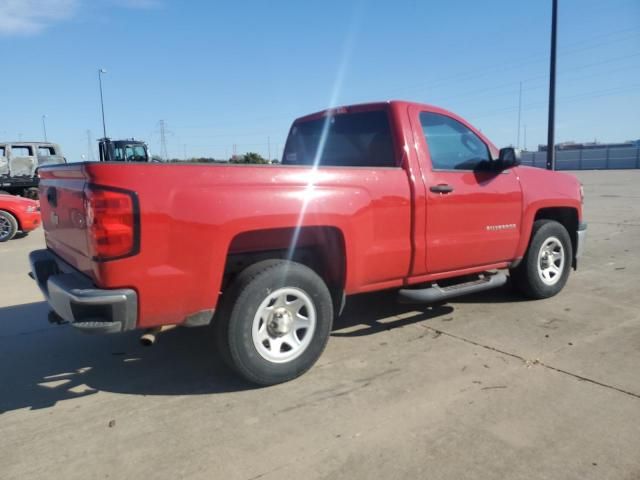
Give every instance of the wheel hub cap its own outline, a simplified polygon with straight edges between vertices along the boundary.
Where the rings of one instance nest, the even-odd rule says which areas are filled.
[[[253,344],[258,354],[268,361],[275,363],[285,363],[293,360],[302,354],[311,344],[316,328],[316,309],[310,296],[300,289],[293,287],[283,287],[268,294],[258,307],[253,320],[252,329],[252,336]]]
[[[549,237],[543,242],[538,255],[538,274],[541,280],[547,285],[554,285],[561,279],[565,266],[565,252],[561,241],[555,237]]]
[[[292,329],[294,322],[293,317],[290,311],[282,307],[275,310],[268,324],[269,332],[271,334],[274,336],[282,336],[288,334]]]

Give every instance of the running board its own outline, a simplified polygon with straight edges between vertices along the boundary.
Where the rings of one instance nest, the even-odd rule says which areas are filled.
[[[459,296],[483,291],[502,286],[507,282],[507,276],[503,273],[499,272],[494,274],[485,274],[484,277],[471,281],[441,287],[435,284],[430,287],[421,289],[401,289],[399,292],[399,301],[402,303],[435,303],[455,297]]]

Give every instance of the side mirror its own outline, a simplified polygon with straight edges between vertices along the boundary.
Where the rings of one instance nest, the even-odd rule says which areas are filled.
[[[499,150],[499,157],[496,165],[498,169],[503,170],[517,166],[521,164],[521,151],[512,147],[506,147]]]

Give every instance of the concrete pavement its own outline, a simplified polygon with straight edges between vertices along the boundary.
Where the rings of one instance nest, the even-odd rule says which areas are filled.
[[[42,231],[0,245],[0,479],[63,478],[70,479],[119,478],[270,479],[280,478],[579,479],[640,479],[640,259],[640,171],[578,172],[585,186],[589,237],[585,256],[562,294],[545,301],[527,302],[506,288],[457,300],[441,307],[418,309],[396,304],[392,293],[353,297],[317,366],[297,381],[265,389],[253,389],[235,378],[217,361],[208,329],[178,329],[162,335],[154,348],[139,347],[137,334],[88,337],[68,328],[47,325],[46,308],[33,281],[27,277],[27,252],[43,245]]]

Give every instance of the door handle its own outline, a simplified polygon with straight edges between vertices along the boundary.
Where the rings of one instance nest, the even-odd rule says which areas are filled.
[[[452,192],[454,189],[451,185],[445,184],[437,184],[439,185],[434,185],[429,188],[431,192],[444,194]]]

